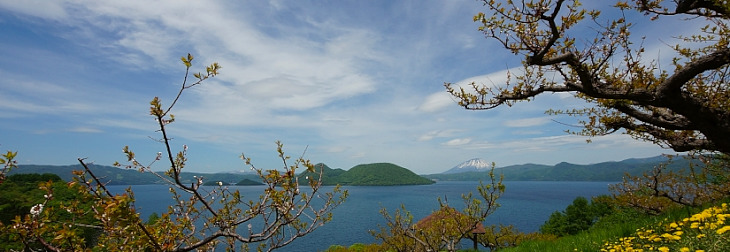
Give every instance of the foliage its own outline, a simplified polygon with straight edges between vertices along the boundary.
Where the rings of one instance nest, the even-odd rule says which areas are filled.
[[[640,251],[639,249],[647,251],[651,250],[658,251],[726,251],[730,250],[730,240],[728,236],[730,229],[730,210],[727,203],[723,203],[719,206],[708,207],[701,212],[681,220],[667,223],[660,223],[659,225],[637,229],[633,235],[620,238],[617,240],[606,242],[600,251]]]
[[[669,221],[680,220],[688,216],[687,209],[671,209],[658,215],[649,215],[636,209],[619,207],[614,206],[612,212],[602,217],[585,232],[580,232],[575,235],[557,237],[553,235],[543,234],[535,235],[529,240],[524,241],[516,247],[505,248],[503,251],[582,251],[599,251],[607,241],[617,240],[621,237],[629,236],[635,233],[637,229],[659,225],[659,223]],[[610,198],[605,197],[593,198],[593,201],[603,201]]]
[[[657,214],[670,208],[678,206],[698,206],[730,196],[730,182],[729,178],[730,160],[726,155],[697,155],[691,157],[693,161],[685,170],[677,171],[667,170],[666,164],[656,166],[654,170],[641,176],[635,176],[627,175],[621,183],[609,187],[619,204],[637,208],[651,214]]]
[[[99,233],[99,229],[81,223],[97,223],[92,214],[74,214],[65,210],[71,208],[78,209],[80,213],[86,213],[90,210],[91,204],[87,195],[79,191],[79,186],[70,186],[59,177],[53,174],[15,174],[7,177],[6,183],[0,184],[0,242],[0,250],[4,251],[38,249],[45,248],[40,239],[55,240],[68,237],[69,241],[78,242],[78,246],[67,244],[58,248],[70,250],[92,245]],[[21,223],[31,222],[35,225],[23,227]],[[34,234],[31,228],[39,231]],[[33,236],[41,236],[39,240]]]
[[[77,190],[82,199],[68,201],[55,209],[56,197],[47,196],[43,203],[35,205],[28,214],[16,217],[13,224],[2,230],[4,234],[20,238],[12,241],[24,250],[33,249],[28,244],[41,244],[45,250],[58,251],[79,251],[91,248],[77,230],[78,226],[89,227],[101,230],[93,249],[105,251],[180,251],[225,249],[230,250],[248,250],[251,243],[258,250],[269,251],[287,245],[295,239],[308,234],[332,219],[331,211],[345,200],[348,193],[335,186],[332,192],[321,193],[321,177],[312,177],[300,183],[294,174],[301,168],[314,173],[314,165],[302,157],[294,159],[284,154],[283,145],[277,141],[277,152],[283,164],[282,170],[263,170],[255,167],[247,156],[241,155],[242,160],[267,184],[259,198],[244,199],[238,191],[219,184],[210,190],[203,187],[205,177],[196,176],[191,184],[183,180],[182,171],[186,163],[188,147],[184,145],[175,155],[167,129],[176,119],[170,112],[186,89],[193,87],[218,74],[220,67],[217,63],[208,66],[205,73],[194,73],[194,83],[188,83],[188,74],[194,58],[189,54],[181,59],[186,67],[185,77],[177,95],[168,107],[163,107],[160,98],[156,97],[150,102],[150,114],[156,119],[161,137],[158,141],[167,150],[145,165],[138,161],[133,151],[127,145],[123,149],[129,164],[116,166],[151,173],[170,184],[170,192],[176,203],[153,221],[143,222],[136,211],[133,191],[129,187],[124,194],[113,195],[107,190],[106,185],[83,159],[78,160],[83,170],[73,172],[76,176],[68,186]],[[152,172],[152,166],[159,160],[167,160],[170,168],[163,174]],[[71,216],[92,216],[93,220],[72,219],[68,222],[60,221],[56,214],[66,212]],[[52,189],[47,182],[40,187],[52,196]],[[89,207],[81,207],[81,203],[89,204]]]
[[[698,150],[730,153],[730,119],[730,91],[727,84],[730,79],[730,32],[728,4],[726,0],[686,0],[678,1],[650,0],[618,1],[610,12],[584,9],[579,0],[554,0],[508,1],[482,0],[490,13],[478,13],[473,20],[481,24],[479,30],[512,53],[523,57],[524,74],[508,76],[508,81],[502,86],[482,86],[472,82],[469,87],[459,87],[450,83],[445,83],[448,92],[456,98],[460,105],[468,109],[489,109],[502,105],[510,106],[519,101],[528,101],[543,93],[569,93],[593,105],[582,109],[547,111],[551,113],[578,116],[583,129],[575,133],[588,136],[608,134],[623,129],[629,135],[680,151]],[[681,16],[688,25],[701,27],[693,33],[679,36],[680,42],[669,46],[676,55],[667,63],[645,57],[644,34],[637,37],[632,35],[633,25],[627,18],[632,10],[645,14],[658,29],[665,29],[665,24],[654,20]],[[659,42],[670,38],[656,37]]]
[[[2,184],[5,179],[7,174],[14,168],[17,166],[17,161],[14,160],[17,154],[17,152],[8,151],[4,154],[0,155],[0,165],[2,165],[2,169],[0,171],[0,184]]]
[[[609,214],[601,218],[586,232],[581,232],[575,235],[561,237],[557,239],[546,237],[539,237],[525,241],[518,246],[504,249],[503,251],[585,251],[599,251],[603,248],[608,250],[608,245],[619,245],[627,239],[622,237],[637,237],[637,231],[653,230],[661,236],[672,223],[684,222],[683,230],[690,228],[687,223],[691,216],[706,210],[708,206],[701,207],[690,207],[672,208],[657,215],[650,215],[636,209],[617,207]],[[727,202],[726,198],[718,203],[709,204],[709,208],[713,207],[722,208],[722,202]],[[670,251],[681,251],[676,243]],[[631,249],[616,249],[612,251],[632,251]],[[712,250],[708,249],[705,251],[726,251],[727,249]],[[662,246],[654,246],[654,252]],[[642,251],[635,246],[633,251]],[[602,201],[606,198],[594,199]],[[652,251],[648,248],[643,251]],[[689,231],[684,231],[685,235]]]
[[[588,230],[599,218],[612,212],[611,206],[605,201],[597,200],[589,201],[583,197],[577,197],[564,211],[552,213],[548,220],[540,227],[540,232],[547,234],[552,234],[558,236],[574,235],[582,231]]]
[[[497,250],[505,248],[518,246],[524,241],[540,239],[547,240],[554,239],[554,236],[535,233],[528,233],[528,234],[520,232],[512,225],[503,225],[492,225],[486,228],[486,232],[483,234],[477,235],[477,240],[479,244],[492,250]]]
[[[381,245],[375,244],[369,244],[355,243],[348,247],[346,247],[339,245],[333,245],[328,248],[325,252],[379,252],[384,251],[384,249]]]
[[[429,216],[415,223],[413,221],[413,217],[403,205],[391,215],[385,208],[380,211],[386,221],[386,226],[379,226],[379,230],[371,230],[370,234],[382,242],[382,246],[388,250],[403,251],[456,251],[460,239],[473,237],[473,233],[483,228],[481,223],[500,206],[497,201],[504,192],[505,187],[502,183],[502,178],[497,179],[494,173],[494,167],[491,168],[489,184],[485,184],[481,182],[477,189],[479,196],[475,197],[470,193],[462,195],[464,202],[464,209],[459,211],[438,199],[441,207]]]

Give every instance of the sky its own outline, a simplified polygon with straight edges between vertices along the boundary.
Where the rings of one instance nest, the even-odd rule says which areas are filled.
[[[485,38],[471,18],[485,9],[480,2],[470,0],[436,1],[429,0],[319,1],[90,1],[0,0],[0,150],[17,151],[19,164],[76,165],[78,157],[102,166],[127,161],[121,150],[127,145],[145,165],[164,149],[153,117],[149,115],[149,101],[157,96],[168,106],[184,80],[185,68],[179,58],[190,53],[195,56],[191,72],[205,72],[205,66],[217,61],[222,67],[218,76],[184,92],[172,113],[177,120],[168,126],[174,152],[188,145],[188,160],[185,171],[206,172],[239,171],[249,169],[239,157],[244,152],[257,168],[274,169],[283,165],[276,152],[276,140],[281,141],[288,156],[305,158],[336,168],[348,169],[362,163],[392,162],[420,174],[441,173],[471,158],[481,158],[501,166],[526,163],[551,164],[562,162],[585,164],[654,156],[671,151],[621,134],[593,138],[588,144],[585,137],[564,133],[576,123],[576,118],[544,114],[547,108],[576,108],[591,106],[567,94],[549,94],[513,106],[484,111],[465,111],[444,91],[443,82],[492,84],[504,83],[507,71],[520,66],[520,58],[501,48],[496,42]],[[665,40],[645,40],[648,52],[671,51]],[[165,163],[155,163],[152,169],[165,170]],[[683,26],[673,26],[675,32],[682,32]],[[645,34],[661,32],[646,28]],[[641,23],[649,19],[638,14]]]

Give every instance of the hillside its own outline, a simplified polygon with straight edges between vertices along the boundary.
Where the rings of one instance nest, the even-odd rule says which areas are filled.
[[[585,165],[574,164],[563,162],[552,166],[548,165],[528,164],[517,165],[495,168],[495,174],[503,174],[505,181],[619,181],[623,179],[624,174],[639,175],[666,161],[666,157],[654,157],[643,159],[631,159],[615,162],[607,162]],[[424,175],[424,177],[431,179],[445,181],[469,181],[484,180],[488,179],[488,173],[484,171],[479,172],[468,172],[448,174],[438,174]],[[679,170],[688,167],[689,161],[683,158],[675,158],[673,162],[667,166],[672,170]]]
[[[322,172],[322,179],[323,185],[334,185],[338,184],[337,178],[342,174],[346,172],[345,170],[341,169],[333,169],[322,163],[315,164],[315,172],[317,173],[312,173],[304,172],[299,175],[300,179],[304,178],[308,176],[315,176],[313,177],[319,176],[320,169]]]
[[[344,185],[367,186],[412,185],[433,184],[433,181],[418,175],[407,169],[391,163],[375,163],[373,164],[364,164],[358,165],[346,171],[341,169],[331,169],[325,165],[319,164],[315,166],[319,172],[319,166],[323,166],[323,185],[333,185],[337,184]],[[308,173],[303,173],[299,177],[311,176],[314,174]]]

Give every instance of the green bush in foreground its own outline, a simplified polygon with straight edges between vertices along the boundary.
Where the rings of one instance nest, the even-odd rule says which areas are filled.
[[[587,230],[601,217],[611,212],[611,208],[605,200],[596,200],[589,202],[585,197],[578,197],[571,203],[573,204],[567,206],[565,210],[561,212],[555,211],[549,218],[540,228],[540,232],[546,234],[551,234],[559,236],[574,235],[582,231]],[[603,196],[604,198],[609,196]]]

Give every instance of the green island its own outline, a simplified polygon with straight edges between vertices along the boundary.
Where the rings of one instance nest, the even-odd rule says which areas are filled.
[[[311,176],[317,176],[320,168],[322,171],[322,183],[325,185],[336,185],[369,186],[415,185],[435,184],[433,180],[420,176],[405,168],[391,163],[373,163],[371,164],[363,164],[355,166],[346,171],[341,169],[332,169],[323,164],[319,164],[315,165],[316,173],[312,173],[306,172],[299,175],[299,179]]]

